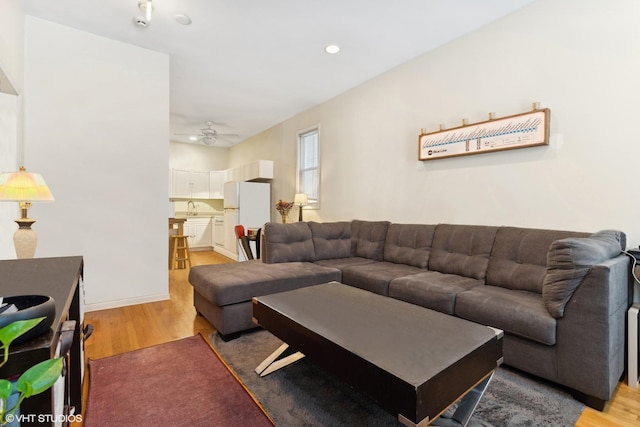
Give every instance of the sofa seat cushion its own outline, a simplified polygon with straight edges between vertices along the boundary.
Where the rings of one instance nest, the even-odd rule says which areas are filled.
[[[540,294],[533,292],[514,290],[485,285],[476,287],[458,294],[455,306],[455,314],[460,317],[486,325],[501,329],[507,333],[529,339],[547,345],[554,345],[556,341],[556,320],[547,310]]]
[[[377,262],[368,258],[356,257],[349,257],[347,258],[343,258],[327,259],[316,261],[315,264],[327,267],[336,268],[342,271],[346,268],[352,266],[357,265],[372,264]]]
[[[377,222],[354,220],[351,224],[351,255],[359,257],[368,258],[377,261],[382,261],[385,241],[388,227],[390,223],[387,221],[375,221]]]
[[[475,279],[452,274],[445,274],[433,271],[430,271],[401,277],[392,280],[389,285],[389,296],[398,299],[451,315],[455,314],[455,304],[456,298],[459,293],[484,284],[483,280]]]
[[[310,222],[307,223],[312,233],[312,239],[315,251],[315,260],[321,260],[337,258],[346,258],[351,256],[351,221],[344,221],[342,222],[330,222],[326,223]]]
[[[489,257],[498,227],[488,226],[439,224],[436,228],[429,258],[429,270],[443,273],[454,274],[477,279],[485,279]]]
[[[245,262],[210,265],[204,265],[192,267],[189,274],[189,282],[202,296],[214,304],[221,306],[249,301],[255,296],[266,295],[324,283],[341,279],[340,270],[305,262],[296,262],[269,264],[262,263],[259,259]]]
[[[388,290],[389,282],[398,277],[424,272],[426,270],[403,264],[397,264],[383,261],[366,264],[356,265],[344,268],[342,272],[342,283],[363,289],[386,296],[388,296]]]
[[[383,255],[384,261],[401,264],[405,264],[420,268],[427,268],[430,251],[436,226],[434,225],[410,224],[390,224],[388,228],[383,251]]]
[[[264,225],[264,235],[262,239],[263,250],[262,255],[263,262],[271,264],[273,263],[294,262],[311,262],[315,261],[315,252],[311,230],[306,222],[300,222],[289,224],[281,224],[271,222]]]
[[[583,237],[589,235],[586,233],[513,227],[501,227],[497,232],[488,266],[486,284],[493,286],[498,286],[510,289],[542,293],[542,284],[546,273],[547,263],[547,252],[554,241],[570,237]]]

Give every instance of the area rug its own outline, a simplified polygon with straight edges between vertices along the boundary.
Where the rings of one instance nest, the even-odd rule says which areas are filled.
[[[262,378],[254,372],[255,367],[278,347],[282,342],[265,330],[243,334],[239,339],[223,342],[216,333],[209,337],[213,345],[265,409],[277,426],[398,426],[397,416],[392,415],[381,409],[372,401],[306,358],[294,364]],[[509,368],[500,367],[494,376],[469,425],[502,427],[507,426],[573,426],[585,407],[560,388]]]
[[[195,336],[105,358],[89,361],[89,391],[84,423],[84,427],[94,427],[122,425],[135,426],[221,426],[274,426],[272,422],[260,406],[224,363],[203,336]]]

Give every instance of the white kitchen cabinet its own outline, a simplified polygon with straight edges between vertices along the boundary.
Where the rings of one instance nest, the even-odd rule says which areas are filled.
[[[170,197],[175,198],[198,199],[210,199],[210,173],[207,171],[199,171],[179,169],[173,169],[171,174],[172,178],[172,189],[173,191]]]
[[[213,247],[212,236],[213,233],[212,228],[212,222],[210,217],[203,217],[199,218],[188,218],[184,224],[184,232],[188,237],[188,241],[190,249],[194,249],[205,248],[210,249]]]
[[[259,160],[249,164],[249,180],[258,179],[273,179],[274,174],[273,171],[273,161],[267,160]]]
[[[253,162],[241,165],[224,171],[224,182],[235,181],[241,182],[244,181],[249,181],[269,179],[273,179],[274,173],[274,165],[272,160],[259,160]]]
[[[210,182],[209,186],[210,192],[210,199],[223,199],[223,191],[225,179],[225,171],[210,171]]]

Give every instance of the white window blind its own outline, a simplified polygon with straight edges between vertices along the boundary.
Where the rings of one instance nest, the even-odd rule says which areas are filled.
[[[306,193],[308,200],[308,206],[314,208],[319,207],[319,173],[319,131],[317,127],[313,129],[298,134],[298,184],[297,193]]]

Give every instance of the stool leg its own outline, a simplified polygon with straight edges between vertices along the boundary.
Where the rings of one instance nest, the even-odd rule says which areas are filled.
[[[187,268],[187,263],[189,270],[191,267],[190,255],[189,251],[188,238],[184,236],[184,267]]]
[[[178,247],[179,245],[178,238],[174,237],[172,237],[172,245],[171,266],[171,270],[175,270],[175,269],[179,268],[178,263]]]

